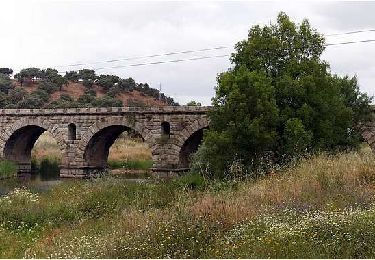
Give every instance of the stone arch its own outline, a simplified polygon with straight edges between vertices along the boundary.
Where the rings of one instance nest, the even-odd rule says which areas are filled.
[[[17,121],[3,130],[2,137],[0,145],[1,149],[1,156],[6,159],[14,161],[18,164],[19,170],[21,172],[30,172],[31,168],[31,151],[36,141],[43,132],[48,131],[54,138],[57,142],[60,150],[64,155],[65,151],[65,146],[64,139],[63,135],[59,132],[58,128],[50,123],[48,121],[36,118],[36,119],[25,118]]]
[[[110,118],[106,120],[96,123],[91,126],[82,134],[81,139],[78,145],[78,151],[81,153],[80,156],[85,166],[99,168],[105,168],[107,165],[107,160],[109,152],[109,149],[115,141],[124,131],[133,130],[137,132],[142,138],[145,141],[143,129],[136,124],[130,124],[126,118],[120,117],[122,118]]]
[[[179,148],[179,155],[178,153],[179,158],[178,167],[181,168],[190,168],[190,155],[196,152],[203,139],[203,130],[209,128],[209,123],[207,119],[205,118],[196,120],[191,124],[186,127],[177,138],[177,145]]]

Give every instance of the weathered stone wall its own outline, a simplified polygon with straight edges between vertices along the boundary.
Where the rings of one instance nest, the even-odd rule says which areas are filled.
[[[209,127],[207,113],[210,107],[173,107],[151,108],[121,107],[119,108],[82,108],[60,109],[6,109],[0,110],[0,153],[1,157],[17,161],[21,171],[28,171],[30,167],[30,152],[36,140],[43,131],[48,131],[56,140],[61,150],[63,156],[61,164],[61,177],[81,177],[106,167],[103,163],[98,166],[98,160],[94,161],[89,159],[89,157],[107,156],[109,147],[121,131],[127,128],[133,129],[140,134],[152,150],[153,168],[155,172],[166,172],[182,170],[179,164],[181,149],[188,138],[201,129]],[[76,128],[76,140],[69,140],[69,124],[74,124]],[[170,134],[162,134],[161,126],[162,122],[167,122],[170,126]],[[103,158],[104,163],[108,158]]]
[[[369,145],[374,152],[375,150],[375,106],[372,106],[372,119],[365,123],[366,124],[361,125],[362,133],[362,135],[365,140]]]

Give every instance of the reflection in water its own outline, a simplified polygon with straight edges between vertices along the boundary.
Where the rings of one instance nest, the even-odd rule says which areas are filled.
[[[40,193],[48,191],[55,186],[60,184],[64,182],[71,181],[75,182],[78,181],[88,181],[91,179],[76,179],[64,178],[60,179],[58,175],[54,172],[39,171],[38,173],[30,174],[20,174],[16,177],[7,179],[0,180],[0,196],[7,194],[16,188],[26,188],[32,192],[36,193]],[[125,179],[127,182],[144,183],[152,182],[153,179],[142,174],[132,175],[123,174],[125,175],[117,174],[109,174],[113,178]]]
[[[38,174],[22,174],[15,178],[0,180],[0,195],[4,195],[8,193],[16,188],[21,188],[23,187],[28,189],[33,192],[38,192],[38,193],[47,191],[56,185],[60,184],[62,181],[56,176],[50,176]]]

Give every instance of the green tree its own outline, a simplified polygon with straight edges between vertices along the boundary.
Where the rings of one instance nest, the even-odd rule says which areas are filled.
[[[65,76],[63,77],[66,79],[71,81],[76,82],[79,80],[79,76],[78,72],[74,71],[69,71],[71,72],[66,72]]]
[[[5,74],[9,76],[9,75],[13,74],[13,70],[10,68],[0,68],[0,74]]]
[[[79,79],[84,80],[88,80],[93,82],[97,77],[94,70],[86,69],[82,69],[81,71],[80,69],[78,73]]]
[[[186,105],[189,106],[201,106],[201,103],[199,102],[193,101],[188,102]]]
[[[23,69],[18,73],[14,76],[21,84],[21,86],[25,83],[29,84],[35,80],[41,79],[43,76],[43,71],[38,68],[25,68],[27,69]]]
[[[110,75],[100,75],[97,80],[96,84],[102,87],[107,91],[111,88],[115,86],[119,83],[120,79],[118,76]]]
[[[46,68],[48,69],[42,71],[43,75],[42,78],[43,76],[44,81],[53,83],[56,87],[57,88],[61,91],[64,84],[67,84],[68,80],[64,77],[59,74],[57,70],[49,68]],[[56,90],[58,89],[53,89]]]
[[[308,20],[304,20],[298,25],[291,21],[285,13],[279,13],[276,24],[265,26],[255,26],[250,29],[247,39],[236,44],[236,52],[232,54],[231,60],[234,66],[230,70],[219,75],[213,104],[214,108],[210,115],[211,121],[210,129],[205,133],[204,144],[196,158],[208,166],[208,175],[215,177],[230,176],[232,162],[241,163],[244,173],[252,173],[261,166],[266,159],[274,163],[283,163],[302,153],[320,150],[329,151],[356,147],[361,141],[358,123],[369,119],[371,98],[360,92],[356,78],[341,77],[331,74],[328,63],[321,59],[325,41],[322,35],[310,27]]]
[[[13,88],[12,84],[11,79],[10,79],[8,74],[4,74],[0,73],[0,92],[2,92],[6,94],[10,91],[9,90]]]

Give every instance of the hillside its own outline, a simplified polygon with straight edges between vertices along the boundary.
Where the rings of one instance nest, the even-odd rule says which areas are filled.
[[[0,68],[0,108],[56,108],[79,107],[109,107],[128,106],[157,107],[171,105],[179,105],[171,98],[166,96],[158,90],[152,88],[146,83],[137,83],[131,78],[124,79],[114,75],[96,75],[94,70],[85,69],[77,71],[66,72],[64,76],[60,75],[58,71],[50,68],[43,70],[36,68],[31,68],[23,69],[12,78],[13,71],[8,68]]]
[[[132,90],[134,91],[120,93],[115,96],[116,99],[121,101],[124,106],[131,106],[135,104],[138,104],[146,106],[166,106],[169,104],[164,100],[160,100],[154,97],[143,93],[138,90]],[[68,83],[63,85],[61,89],[56,91],[51,94],[49,99],[46,105],[48,106],[50,104],[54,101],[58,101],[62,96],[67,95],[71,97],[75,100],[84,95],[87,89],[82,82],[78,82],[68,81]],[[13,86],[17,89],[21,89],[25,90],[29,94],[31,94],[38,89],[39,84],[38,82],[34,82],[27,86],[23,86],[16,80],[12,80]],[[104,97],[106,94],[106,90],[102,87],[98,85],[94,84],[91,88],[95,93],[95,97]]]

